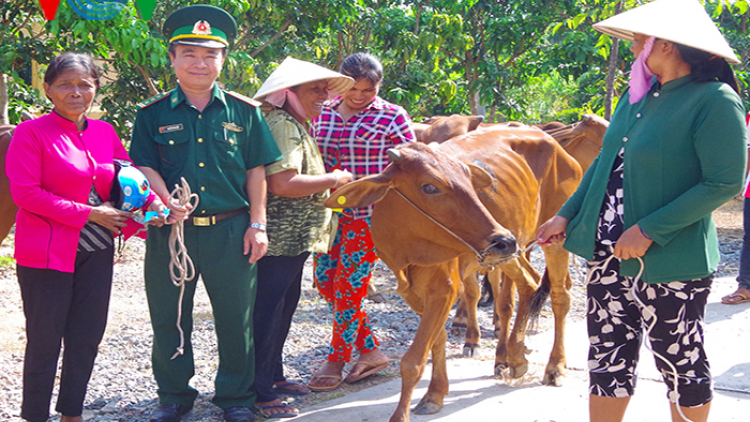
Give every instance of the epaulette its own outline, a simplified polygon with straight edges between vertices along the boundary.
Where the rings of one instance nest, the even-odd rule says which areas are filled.
[[[235,98],[247,103],[255,107],[260,107],[262,103],[251,98],[233,91],[225,91],[225,93],[230,95]]]
[[[171,91],[167,91],[156,95],[138,104],[137,105],[138,108],[142,109],[151,105],[167,97],[171,94]]]

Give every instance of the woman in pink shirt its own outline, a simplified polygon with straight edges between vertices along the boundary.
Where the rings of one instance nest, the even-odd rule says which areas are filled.
[[[65,344],[57,405],[62,422],[83,422],[82,411],[87,386],[106,324],[113,269],[114,234],[120,230],[131,213],[116,209],[109,203],[115,172],[114,159],[130,161],[125,149],[111,125],[101,121],[87,119],[86,114],[100,85],[98,72],[90,56],[65,52],[51,62],[45,75],[44,90],[54,107],[52,112],[37,119],[21,123],[16,129],[5,161],[12,196],[19,209],[16,219],[15,255],[26,320],[27,344],[24,363],[22,418],[30,422],[47,421],[61,343]],[[155,211],[164,210],[162,202],[151,193],[149,209]]]

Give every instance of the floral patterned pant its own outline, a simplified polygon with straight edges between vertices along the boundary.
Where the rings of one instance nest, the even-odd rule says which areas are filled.
[[[362,354],[376,349],[379,344],[372,332],[368,318],[362,306],[363,300],[366,296],[372,272],[378,259],[371,238],[368,218],[356,220],[340,214],[338,228],[332,250],[327,254],[314,254],[314,267],[315,281],[319,291],[326,300],[333,313],[333,333],[329,351],[328,360],[332,362],[350,362],[352,353],[352,347],[356,347]]]
[[[636,371],[643,332],[653,325],[648,336],[652,349],[670,362],[673,368],[655,355],[656,364],[669,388],[668,399],[685,407],[693,407],[705,404],[712,399],[711,378],[709,364],[705,354],[703,340],[703,323],[707,299],[713,277],[659,284],[648,284],[634,278],[618,276],[620,261],[615,258],[607,260],[609,253],[598,251],[597,260],[587,262],[590,278],[587,288],[587,320],[590,345],[588,363],[590,382],[590,394],[608,397],[627,397],[633,394],[637,378]],[[674,386],[675,371],[679,380],[677,391]],[[633,296],[634,291],[645,306],[646,310]],[[651,313],[656,313],[655,323]]]

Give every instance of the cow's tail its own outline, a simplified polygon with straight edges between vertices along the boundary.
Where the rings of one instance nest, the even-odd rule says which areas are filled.
[[[533,328],[539,316],[543,306],[550,294],[551,288],[551,284],[548,273],[548,270],[545,268],[544,274],[543,274],[540,285],[530,299],[529,312],[529,320]]]

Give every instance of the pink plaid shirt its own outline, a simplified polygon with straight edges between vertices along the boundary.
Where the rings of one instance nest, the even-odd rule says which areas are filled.
[[[363,111],[353,116],[348,122],[344,122],[343,118],[336,110],[342,101],[341,96],[330,101],[323,107],[322,114],[312,122],[312,131],[318,143],[327,171],[337,168],[348,170],[354,175],[355,180],[366,176],[380,173],[388,164],[387,150],[403,143],[415,142],[415,137],[408,114],[402,107],[392,104],[378,97]],[[370,217],[373,206],[351,210],[355,219]]]

